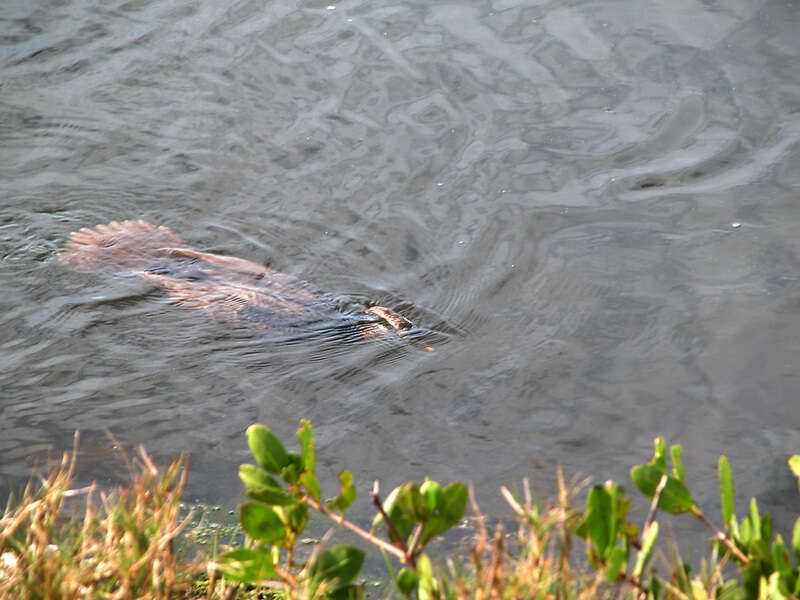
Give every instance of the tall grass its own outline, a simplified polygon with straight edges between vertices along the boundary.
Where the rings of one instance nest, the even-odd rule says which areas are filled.
[[[544,503],[531,493],[528,479],[523,480],[523,499],[516,499],[505,486],[500,490],[516,517],[516,530],[508,533],[506,524],[499,522],[491,529],[471,493],[475,534],[471,544],[469,568],[460,567],[452,560],[448,560],[448,569],[440,579],[440,588],[451,590],[455,600],[556,599],[586,600],[613,596],[613,588],[606,583],[601,575],[572,560],[572,529],[580,515],[571,504],[585,482],[565,482],[559,465],[557,472],[557,494],[554,500]]]
[[[10,499],[0,519],[0,597],[24,600],[107,598],[111,600],[176,598],[185,595],[190,588],[192,579],[202,570],[202,564],[182,562],[173,551],[173,542],[189,519],[179,520],[179,500],[185,485],[187,473],[183,456],[163,470],[158,469],[144,449],[140,448],[136,456],[128,462],[132,477],[130,485],[109,493],[99,492],[94,485],[79,489],[73,489],[77,452],[65,453],[60,461],[36,486],[33,478],[18,499]]]

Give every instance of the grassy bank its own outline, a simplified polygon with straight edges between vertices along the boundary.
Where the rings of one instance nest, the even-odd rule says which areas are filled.
[[[316,512],[360,537],[366,546],[377,546],[386,558],[388,591],[379,594],[420,599],[591,598],[795,598],[800,590],[800,518],[789,546],[772,531],[770,515],[760,515],[755,499],[741,520],[734,515],[732,470],[722,456],[719,470],[723,525],[718,528],[695,504],[685,482],[680,446],[670,448],[672,471],[668,473],[666,444],[657,439],[652,460],[631,469],[632,480],[651,509],[641,527],[625,519],[633,500],[614,482],[592,487],[566,481],[558,468],[557,489],[550,503],[534,497],[526,480],[517,495],[500,488],[514,519],[490,521],[468,497],[467,487],[457,481],[446,486],[430,481],[404,484],[382,498],[377,485],[368,495],[377,512],[370,530],[347,520],[346,511],[357,497],[350,474],[343,470],[337,494],[325,502],[316,477],[312,426],[305,421],[298,432],[300,452],[288,451],[270,429],[256,424],[246,434],[256,464],[242,465],[240,473],[248,501],[239,507],[240,530],[221,531],[213,510],[187,511],[180,502],[187,475],[183,457],[159,469],[142,448],[129,460],[130,484],[107,493],[92,486],[76,489],[74,482],[77,448],[8,503],[0,521],[0,599],[112,599],[263,598],[362,598],[366,592],[359,573],[364,554],[360,548],[332,544],[332,540],[302,548],[303,534],[310,512]],[[707,525],[710,536],[707,555],[695,566],[682,563],[674,546],[658,536],[660,515],[685,513]],[[466,519],[472,528],[467,547],[444,556],[425,554],[426,544]],[[789,467],[800,473],[800,457],[791,457]]]

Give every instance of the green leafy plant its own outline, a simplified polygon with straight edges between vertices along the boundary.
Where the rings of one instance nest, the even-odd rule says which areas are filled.
[[[318,512],[399,560],[405,566],[396,574],[389,564],[397,590],[406,597],[415,593],[421,599],[436,597],[436,587],[429,558],[421,552],[429,542],[461,521],[466,506],[467,488],[463,483],[452,483],[444,487],[438,483],[427,479],[420,485],[412,481],[395,488],[382,504],[377,481],[370,495],[377,512],[370,532],[345,519],[345,513],[357,497],[351,473],[345,470],[340,473],[338,495],[323,502],[322,490],[315,472],[316,461],[315,444],[311,424],[304,419],[297,433],[301,452],[287,451],[280,439],[265,425],[251,425],[246,432],[249,447],[257,464],[241,464],[239,475],[246,487],[245,496],[250,500],[239,507],[240,524],[252,543],[219,555],[210,565],[212,576],[218,571],[232,582],[265,585],[282,590],[288,598],[314,598],[322,596],[338,599],[361,597],[362,589],[355,583],[364,559],[364,551],[350,546],[335,546],[299,559],[296,550],[298,538],[305,531],[311,509]],[[376,530],[383,524],[387,538],[377,536]]]
[[[760,514],[756,500],[751,500],[748,513],[739,521],[735,515],[733,477],[727,458],[721,455],[718,465],[722,514],[724,530],[717,528],[698,507],[686,483],[681,445],[671,445],[669,454],[673,471],[668,472],[667,446],[663,438],[655,438],[653,457],[649,463],[634,466],[630,473],[633,483],[651,502],[649,514],[641,530],[624,520],[632,501],[624,496],[624,490],[612,481],[589,490],[584,512],[574,532],[587,540],[587,556],[592,565],[604,573],[608,582],[625,582],[639,590],[639,598],[657,598],[663,597],[716,598],[724,594],[756,598],[788,599],[800,596],[800,577],[796,566],[800,559],[800,518],[795,522],[792,545],[795,562],[793,566],[789,551],[780,535],[773,536],[770,514]],[[671,515],[688,514],[696,518],[713,532],[712,577],[692,578],[687,567],[677,562],[670,578],[663,578],[653,569],[648,570],[659,533],[659,524],[656,518],[658,510]],[[719,560],[730,560],[739,568],[743,589],[734,581],[724,581]],[[789,458],[789,466],[800,479],[800,455]],[[635,549],[635,556],[631,567],[630,558]]]

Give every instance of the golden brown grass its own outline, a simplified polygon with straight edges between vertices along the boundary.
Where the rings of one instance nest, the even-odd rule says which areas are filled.
[[[559,467],[558,474],[558,494],[555,502],[542,506],[534,500],[527,479],[523,483],[523,500],[517,500],[507,488],[501,488],[501,492],[513,511],[516,519],[516,532],[508,534],[502,521],[491,532],[486,518],[480,511],[473,496],[475,538],[470,551],[470,564],[466,571],[455,567],[453,561],[448,561],[448,574],[440,580],[440,587],[452,590],[455,600],[494,600],[535,599],[539,600],[562,599],[586,600],[613,596],[613,590],[597,572],[573,566],[571,562],[572,527],[579,513],[571,507],[573,499],[580,487],[576,482],[565,483]]]
[[[128,461],[132,477],[131,484],[112,493],[100,492],[100,503],[95,502],[96,486],[72,490],[77,452],[67,453],[35,490],[32,480],[17,501],[10,501],[0,520],[0,598],[13,598],[22,600],[107,598],[111,600],[176,598],[184,596],[190,588],[192,578],[203,569],[201,564],[183,562],[174,555],[173,542],[187,521],[179,522],[179,500],[187,479],[183,456],[162,471],[157,468],[144,450],[140,449],[133,460]]]

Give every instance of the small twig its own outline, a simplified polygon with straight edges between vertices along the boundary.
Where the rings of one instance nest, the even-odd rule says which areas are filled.
[[[730,539],[725,533],[717,528],[698,510],[696,512],[692,511],[695,516],[715,533],[715,537],[723,543],[739,561],[745,565],[749,564],[749,560]]]
[[[501,522],[496,528],[494,542],[494,554],[489,572],[487,578],[487,588],[488,596],[492,598],[498,597],[497,590],[502,561],[503,545],[505,534],[505,530]]]
[[[239,583],[232,585],[227,588],[227,592],[224,597],[224,600],[234,600],[238,592]]]
[[[506,501],[514,512],[519,516],[524,518],[527,517],[527,510],[515,499],[513,495],[506,486],[501,486],[500,489],[501,494]]]
[[[213,567],[209,569],[209,575],[208,588],[206,598],[206,600],[211,600],[216,584],[217,573],[217,569]]]
[[[660,500],[668,481],[668,476],[665,472],[661,477],[653,495],[648,515],[641,531],[641,535],[639,541],[640,546],[643,547],[644,543],[644,538],[651,524],[654,522]],[[639,593],[636,600],[646,600],[648,594],[648,590],[644,588],[640,580],[639,585]]]
[[[644,544],[644,536],[648,528],[654,521],[660,500],[668,480],[668,475],[665,473],[662,475],[654,493],[647,518],[643,526],[640,538],[640,544]]]
[[[413,569],[417,569],[413,555],[409,550],[401,536],[399,534],[390,518],[383,508],[379,495],[380,488],[378,480],[374,480],[373,488],[369,495],[386,525],[390,538],[394,540],[396,546],[403,552],[404,556],[403,562],[408,563]],[[421,534],[421,529],[419,533]]]
[[[420,524],[417,524],[415,532],[410,545],[408,549],[409,556],[413,558],[419,545],[421,541],[424,527]]]
[[[348,529],[367,541],[393,555],[403,563],[407,563],[407,555],[398,547],[374,535],[345,519],[340,515],[329,511],[317,501],[308,495],[304,495],[303,500],[320,513],[343,527]]]
[[[64,497],[71,497],[79,495],[90,494],[95,488],[96,485],[92,484],[81,488],[75,488],[67,490],[63,493]]]

